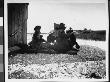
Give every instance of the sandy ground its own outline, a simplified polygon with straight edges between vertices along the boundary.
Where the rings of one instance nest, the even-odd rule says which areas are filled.
[[[109,46],[108,45],[106,41],[100,41],[88,40],[77,39],[78,44],[81,45],[88,45],[98,47],[104,50],[107,50],[105,49]]]
[[[35,54],[18,54],[14,57],[13,58],[9,58],[9,67],[8,65],[9,70],[8,74],[10,79],[14,78],[23,79],[72,79],[76,78],[77,79],[90,78],[91,74],[94,73],[104,79],[106,75],[106,70],[105,65],[106,67],[105,58],[105,51],[104,51],[99,48],[88,46],[86,46],[82,45],[80,49],[80,50],[77,55],[61,54],[45,54],[41,53]]]
[[[10,76],[9,74],[9,78],[27,79],[76,79],[74,78],[79,79],[81,79],[90,78],[90,76],[89,78],[90,74],[95,73],[99,76],[103,78],[104,80],[106,72],[105,71],[105,63],[104,63],[105,61],[96,62],[92,61],[86,61],[88,62],[83,62],[67,63],[60,63],[44,64],[45,65],[37,64],[32,64],[25,66],[19,64],[15,64],[13,67],[12,64],[9,68],[10,71],[9,72]],[[13,68],[15,69],[12,69]]]

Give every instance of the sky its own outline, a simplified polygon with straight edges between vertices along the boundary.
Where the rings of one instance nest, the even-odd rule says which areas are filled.
[[[104,3],[94,3],[96,2],[92,3],[91,2],[89,3],[75,3],[71,0],[68,0],[68,2],[63,0],[44,0],[46,1],[42,0],[34,0],[30,2],[28,8],[28,21],[27,25],[28,29],[27,30],[28,33],[32,33],[35,31],[33,30],[35,26],[40,25],[41,27],[41,32],[43,33],[47,33],[51,31],[52,30],[53,30],[54,23],[65,23],[65,25],[67,28],[72,27],[74,31],[75,30],[83,30],[85,28],[95,30],[104,30],[106,29],[108,25],[107,25],[108,23],[106,11],[106,7]]]

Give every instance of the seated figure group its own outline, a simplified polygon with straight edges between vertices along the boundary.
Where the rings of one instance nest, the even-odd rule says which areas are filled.
[[[48,50],[50,48],[55,51],[61,53],[65,53],[70,50],[77,50],[78,51],[80,47],[76,41],[76,38],[72,29],[71,27],[68,31],[67,29],[65,33],[65,30],[66,28],[64,23],[60,23],[58,27],[55,27],[53,32],[48,35],[47,40],[46,42],[43,38],[42,39],[43,35],[41,35],[40,28],[41,30],[41,26],[36,26],[34,29],[35,31],[33,35],[32,40],[29,44],[29,46],[33,49],[34,49],[38,50],[42,48],[42,45],[46,47]]]

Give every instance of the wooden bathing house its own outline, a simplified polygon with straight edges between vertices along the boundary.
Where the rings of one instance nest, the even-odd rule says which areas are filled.
[[[27,26],[28,12],[28,5],[30,4],[26,3],[8,3],[8,46],[9,48],[14,46],[16,44],[20,44],[18,43],[23,44],[27,44]]]

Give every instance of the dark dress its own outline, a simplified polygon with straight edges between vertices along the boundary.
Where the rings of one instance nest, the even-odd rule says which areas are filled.
[[[70,47],[72,48],[75,44],[76,46],[76,48],[79,49],[80,47],[76,41],[76,38],[73,32],[72,32],[69,37],[70,43]]]

